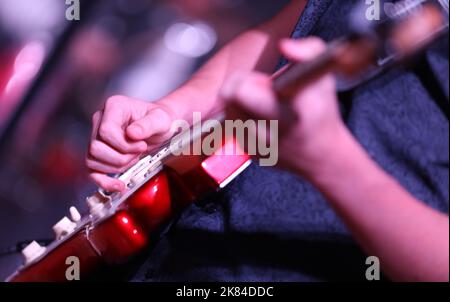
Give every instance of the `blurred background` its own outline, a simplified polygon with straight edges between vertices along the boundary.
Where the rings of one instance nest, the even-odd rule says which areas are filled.
[[[18,246],[34,239],[48,240],[53,238],[51,226],[66,214],[69,206],[74,205],[83,211],[87,210],[84,199],[97,189],[89,182],[84,164],[84,158],[90,133],[90,120],[93,112],[101,108],[109,95],[121,94],[151,101],[157,100],[181,84],[210,56],[225,43],[244,30],[272,16],[288,1],[282,0],[80,0],[81,21],[69,21],[65,19],[67,6],[64,0],[0,0],[0,280],[4,280],[22,261],[16,250]]]

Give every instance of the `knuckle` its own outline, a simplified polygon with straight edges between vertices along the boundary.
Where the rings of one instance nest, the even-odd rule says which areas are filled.
[[[102,139],[108,139],[111,133],[109,125],[104,123],[100,127],[98,133]]]
[[[124,173],[127,169],[129,167],[126,166],[124,166],[120,168],[117,168],[115,173]]]
[[[85,160],[85,165],[90,169],[92,169],[92,160],[88,159]]]
[[[166,113],[163,109],[159,107],[155,107],[155,108],[150,109],[146,116],[147,119],[154,120],[160,120],[165,118],[166,117]]]
[[[247,96],[245,88],[246,82],[240,82],[236,87],[236,89],[234,93],[234,99],[238,100],[238,101],[246,98]]]
[[[109,173],[115,174],[122,173],[122,168],[118,167],[110,167],[108,171],[106,172]]]
[[[117,141],[115,143],[116,149],[122,153],[126,154],[128,153],[132,153],[134,150],[132,146],[128,145],[129,144],[121,140],[117,139]]]
[[[91,121],[93,124],[96,122],[99,117],[101,113],[100,111],[96,111],[92,116]]]
[[[158,121],[158,125],[162,132],[167,131],[171,128],[172,120],[170,114],[164,109],[160,107],[155,107],[157,108],[152,109],[151,113],[152,114],[147,116],[153,121]]]
[[[115,95],[108,98],[105,103],[105,108],[116,107],[114,106],[120,105],[123,101],[124,97],[119,95]]]
[[[125,157],[122,156],[122,157],[117,158],[117,161],[116,161],[119,166],[120,164],[120,168],[122,168],[126,166],[129,162],[129,158]]]
[[[100,142],[95,140],[96,141],[91,142],[89,149],[89,153],[93,156],[95,156],[100,153],[101,147]]]

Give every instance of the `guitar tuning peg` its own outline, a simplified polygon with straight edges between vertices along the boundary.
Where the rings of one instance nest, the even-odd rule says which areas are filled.
[[[72,206],[69,210],[71,219],[75,222],[79,222],[81,219],[81,215],[77,209],[76,207]]]
[[[22,250],[22,254],[24,258],[25,262],[25,264],[28,264],[32,262],[38,258],[43,254],[45,253],[46,249],[46,248],[40,245],[35,241],[33,241]]]
[[[62,218],[62,219],[53,226],[53,230],[57,239],[59,239],[69,234],[74,231],[76,227],[76,223],[72,222],[69,218],[65,217]]]
[[[104,203],[103,202],[106,198],[101,195],[101,193],[97,192],[97,193],[87,198],[86,201],[91,215],[97,215],[101,213],[105,207]]]

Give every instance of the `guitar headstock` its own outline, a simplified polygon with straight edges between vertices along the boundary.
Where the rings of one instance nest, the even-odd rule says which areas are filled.
[[[356,8],[352,15],[350,26],[352,33],[347,40],[347,48],[337,58],[341,62],[343,73],[346,74],[358,69],[359,66],[350,66],[356,65],[354,57],[362,56],[364,52],[366,57],[371,59],[373,64],[380,67],[389,63],[401,62],[419,53],[448,31],[449,19],[448,0],[405,0],[394,3],[385,3],[379,20],[369,20],[360,7]],[[363,10],[367,9],[365,5]]]
[[[394,48],[401,57],[408,57],[421,51],[436,39],[436,37],[447,31],[448,27],[448,11],[441,10],[440,7],[431,2],[421,5],[411,12],[400,22],[393,28],[388,42],[389,42],[392,48]]]
[[[351,26],[351,34],[330,43],[326,51],[315,60],[305,63],[292,64],[274,76],[274,89],[281,100],[289,100],[304,86],[326,73],[336,73],[342,91],[342,86],[350,88],[363,81],[372,75],[380,72],[392,64],[401,63],[424,50],[438,38],[447,32],[449,19],[448,8],[448,0],[405,0],[398,2],[387,10],[385,16],[378,20],[369,20],[365,17],[365,13],[359,8],[352,15]]]

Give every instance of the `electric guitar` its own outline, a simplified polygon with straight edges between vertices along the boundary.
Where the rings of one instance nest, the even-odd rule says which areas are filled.
[[[205,195],[216,191],[224,187],[250,165],[251,160],[248,155],[235,149],[239,148],[233,138],[225,139],[223,145],[216,149],[213,155],[208,157],[201,155],[189,155],[177,156],[173,154],[193,154],[193,147],[202,141],[209,133],[203,130],[220,131],[217,121],[207,121],[200,127],[193,127],[173,138],[157,152],[145,157],[118,178],[126,184],[125,192],[111,194],[100,189],[93,195],[86,199],[90,212],[83,217],[74,207],[69,208],[70,218],[64,217],[52,227],[57,239],[47,246],[41,246],[36,242],[31,243],[22,250],[25,264],[7,280],[10,281],[66,281],[67,260],[75,259],[80,263],[81,279],[94,273],[101,267],[123,263],[146,248],[160,228],[185,207]]]
[[[76,257],[80,264],[81,278],[92,275],[104,266],[123,263],[142,251],[155,239],[154,235],[178,213],[204,195],[222,189],[251,164],[251,158],[243,152],[237,152],[239,145],[234,137],[228,137],[212,156],[199,155],[179,156],[174,155],[201,142],[207,134],[194,126],[190,131],[180,133],[158,151],[147,156],[119,177],[127,186],[126,192],[110,194],[101,190],[86,199],[90,210],[84,217],[74,207],[70,209],[70,219],[64,216],[53,228],[57,240],[46,246],[40,246],[37,242],[33,242],[23,249],[24,264],[6,280],[16,282],[45,281],[67,281],[66,270],[69,263]],[[274,90],[285,104],[302,87],[326,73],[333,72],[347,79],[349,83],[365,74],[375,74],[387,67],[404,61],[427,47],[440,36],[448,32],[448,0],[410,0],[402,2],[389,16],[378,22],[357,22],[351,35],[330,43],[327,51],[316,59],[305,64],[291,64],[274,75]],[[218,123],[213,123],[201,128],[214,130]]]

